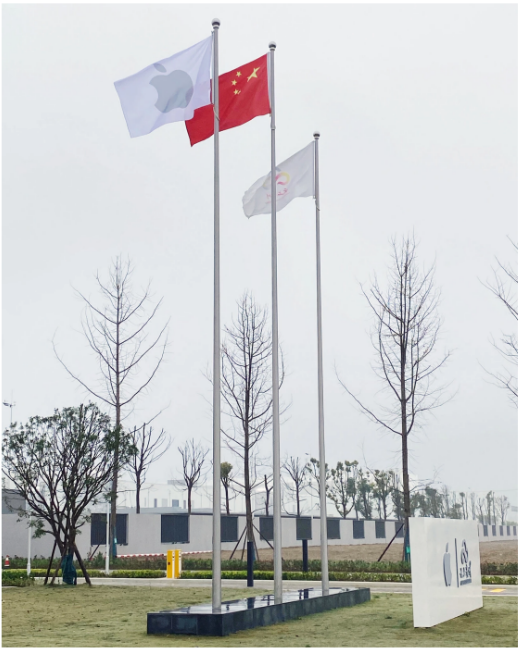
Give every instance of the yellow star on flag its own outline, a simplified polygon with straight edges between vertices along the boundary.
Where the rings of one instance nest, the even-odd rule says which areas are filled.
[[[260,69],[258,66],[256,69],[255,67],[252,73],[248,78],[247,76],[247,81],[248,81],[253,77],[258,78],[256,72]]]
[[[240,77],[242,73],[239,71],[236,73],[237,78],[238,77]]]
[[[236,80],[232,80],[232,85],[236,85],[237,83],[237,81]]]
[[[237,88],[234,92],[235,96],[236,95],[240,94],[241,90],[237,90]]]

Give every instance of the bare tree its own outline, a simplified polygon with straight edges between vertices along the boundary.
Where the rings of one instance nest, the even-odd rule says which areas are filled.
[[[115,258],[105,281],[96,273],[96,279],[101,299],[98,305],[77,290],[76,292],[86,305],[81,327],[89,345],[98,362],[99,381],[89,383],[71,370],[54,348],[56,356],[71,377],[84,387],[91,395],[109,405],[114,411],[116,436],[122,432],[122,424],[128,413],[129,406],[148,386],[156,374],[164,357],[167,343],[166,334],[167,323],[152,335],[150,328],[163,299],[151,304],[150,284],[138,294],[134,292],[132,284],[133,268],[129,260],[125,262],[119,257]],[[118,473],[121,463],[119,459],[119,445],[116,438],[113,476],[112,481],[110,542],[115,555],[116,519],[116,504],[118,488]]]
[[[486,524],[487,523],[486,518],[486,500],[478,497],[476,501],[477,514],[478,522],[482,524]]]
[[[444,365],[450,354],[444,352],[437,360],[435,355],[440,329],[440,320],[437,313],[439,294],[434,285],[434,266],[422,271],[418,262],[414,237],[405,237],[400,246],[392,240],[392,263],[389,268],[387,289],[381,288],[376,276],[369,291],[361,289],[374,314],[376,323],[373,339],[377,360],[374,370],[383,383],[388,400],[378,409],[370,408],[363,404],[339,377],[340,383],[367,416],[384,429],[398,436],[401,442],[403,498],[403,511],[405,522],[405,536],[408,540],[407,518],[411,516],[411,492],[409,480],[409,435],[420,425],[422,416],[443,404],[442,396],[443,388],[434,385],[437,372]],[[408,546],[404,543],[405,560],[409,558]]]
[[[263,483],[265,496],[264,494],[265,515],[267,516],[269,515],[270,499],[271,493],[273,490],[273,475],[268,476],[265,473]]]
[[[230,516],[230,501],[229,492],[232,487],[232,480],[231,473],[234,467],[228,462],[221,462],[221,482],[223,485],[225,492],[225,504],[226,514]]]
[[[500,496],[495,498],[499,510],[501,521],[501,525],[506,525],[506,518],[509,507],[510,509],[510,504],[506,496]]]
[[[131,456],[128,466],[132,478],[136,485],[136,513],[140,514],[140,495],[141,489],[146,479],[146,473],[151,464],[158,460],[167,452],[171,445],[172,441],[163,429],[154,440],[153,435],[153,428],[149,427],[148,432],[144,423],[140,428],[136,428],[130,433],[133,443],[136,448],[136,453]]]
[[[288,485],[289,490],[295,494],[297,518],[301,516],[301,494],[306,484],[306,479],[308,472],[306,469],[306,464],[301,464],[299,458],[291,456],[286,459],[282,466],[282,467],[287,473],[290,479],[290,483]]]
[[[259,482],[256,469],[258,462],[255,457],[258,453],[258,445],[272,424],[272,390],[271,367],[272,349],[271,334],[267,327],[268,316],[266,310],[257,306],[251,294],[244,294],[238,303],[237,317],[231,326],[225,326],[225,340],[222,346],[222,373],[221,390],[223,402],[223,410],[230,420],[230,426],[222,429],[227,446],[241,461],[241,476],[234,479],[236,490],[245,496],[246,520],[246,541],[255,543],[253,524],[252,495]],[[282,361],[280,375],[279,390],[284,380],[284,365]]]
[[[517,329],[512,333],[503,333],[498,341],[492,337],[492,344],[506,362],[506,366],[501,370],[493,372],[484,369],[493,379],[494,383],[508,392],[511,402],[517,407],[518,397],[518,382],[517,375],[518,353],[518,344]],[[503,263],[496,256],[495,260],[498,267],[493,268],[494,279],[486,282],[481,282],[507,309],[511,316],[518,320],[518,301],[517,297],[518,273],[509,263]],[[518,245],[509,238],[509,239],[517,254]],[[509,365],[516,368],[510,370]]]
[[[192,493],[194,488],[202,476],[202,472],[209,450],[204,448],[200,443],[196,443],[194,439],[189,440],[191,441],[186,441],[184,446],[179,446],[178,450],[182,458],[182,469],[183,473],[182,477],[186,485],[187,490],[188,510],[188,514],[191,514],[192,498]]]

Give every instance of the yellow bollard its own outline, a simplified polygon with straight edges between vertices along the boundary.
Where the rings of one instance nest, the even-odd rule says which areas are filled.
[[[177,549],[175,550],[174,571],[174,578],[178,579],[179,577],[180,579],[181,569],[181,551]]]
[[[167,550],[167,578],[172,578],[173,576],[173,553],[175,553],[171,550]]]

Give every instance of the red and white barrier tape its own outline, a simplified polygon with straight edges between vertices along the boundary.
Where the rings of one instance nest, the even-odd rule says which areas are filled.
[[[166,553],[149,553],[145,554],[121,554],[116,557],[120,558],[124,558],[145,557],[166,557]],[[192,554],[211,553],[211,550],[207,550],[205,551],[201,551],[181,552],[183,556]]]

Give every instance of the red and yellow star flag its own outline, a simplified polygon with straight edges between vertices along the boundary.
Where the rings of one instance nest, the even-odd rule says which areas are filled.
[[[254,61],[219,76],[219,95],[220,131],[240,126],[256,117],[270,113],[270,108],[268,86],[268,58],[267,54]],[[185,122],[190,141],[192,146],[214,135],[214,114],[213,105],[208,105],[195,110],[193,118]]]

